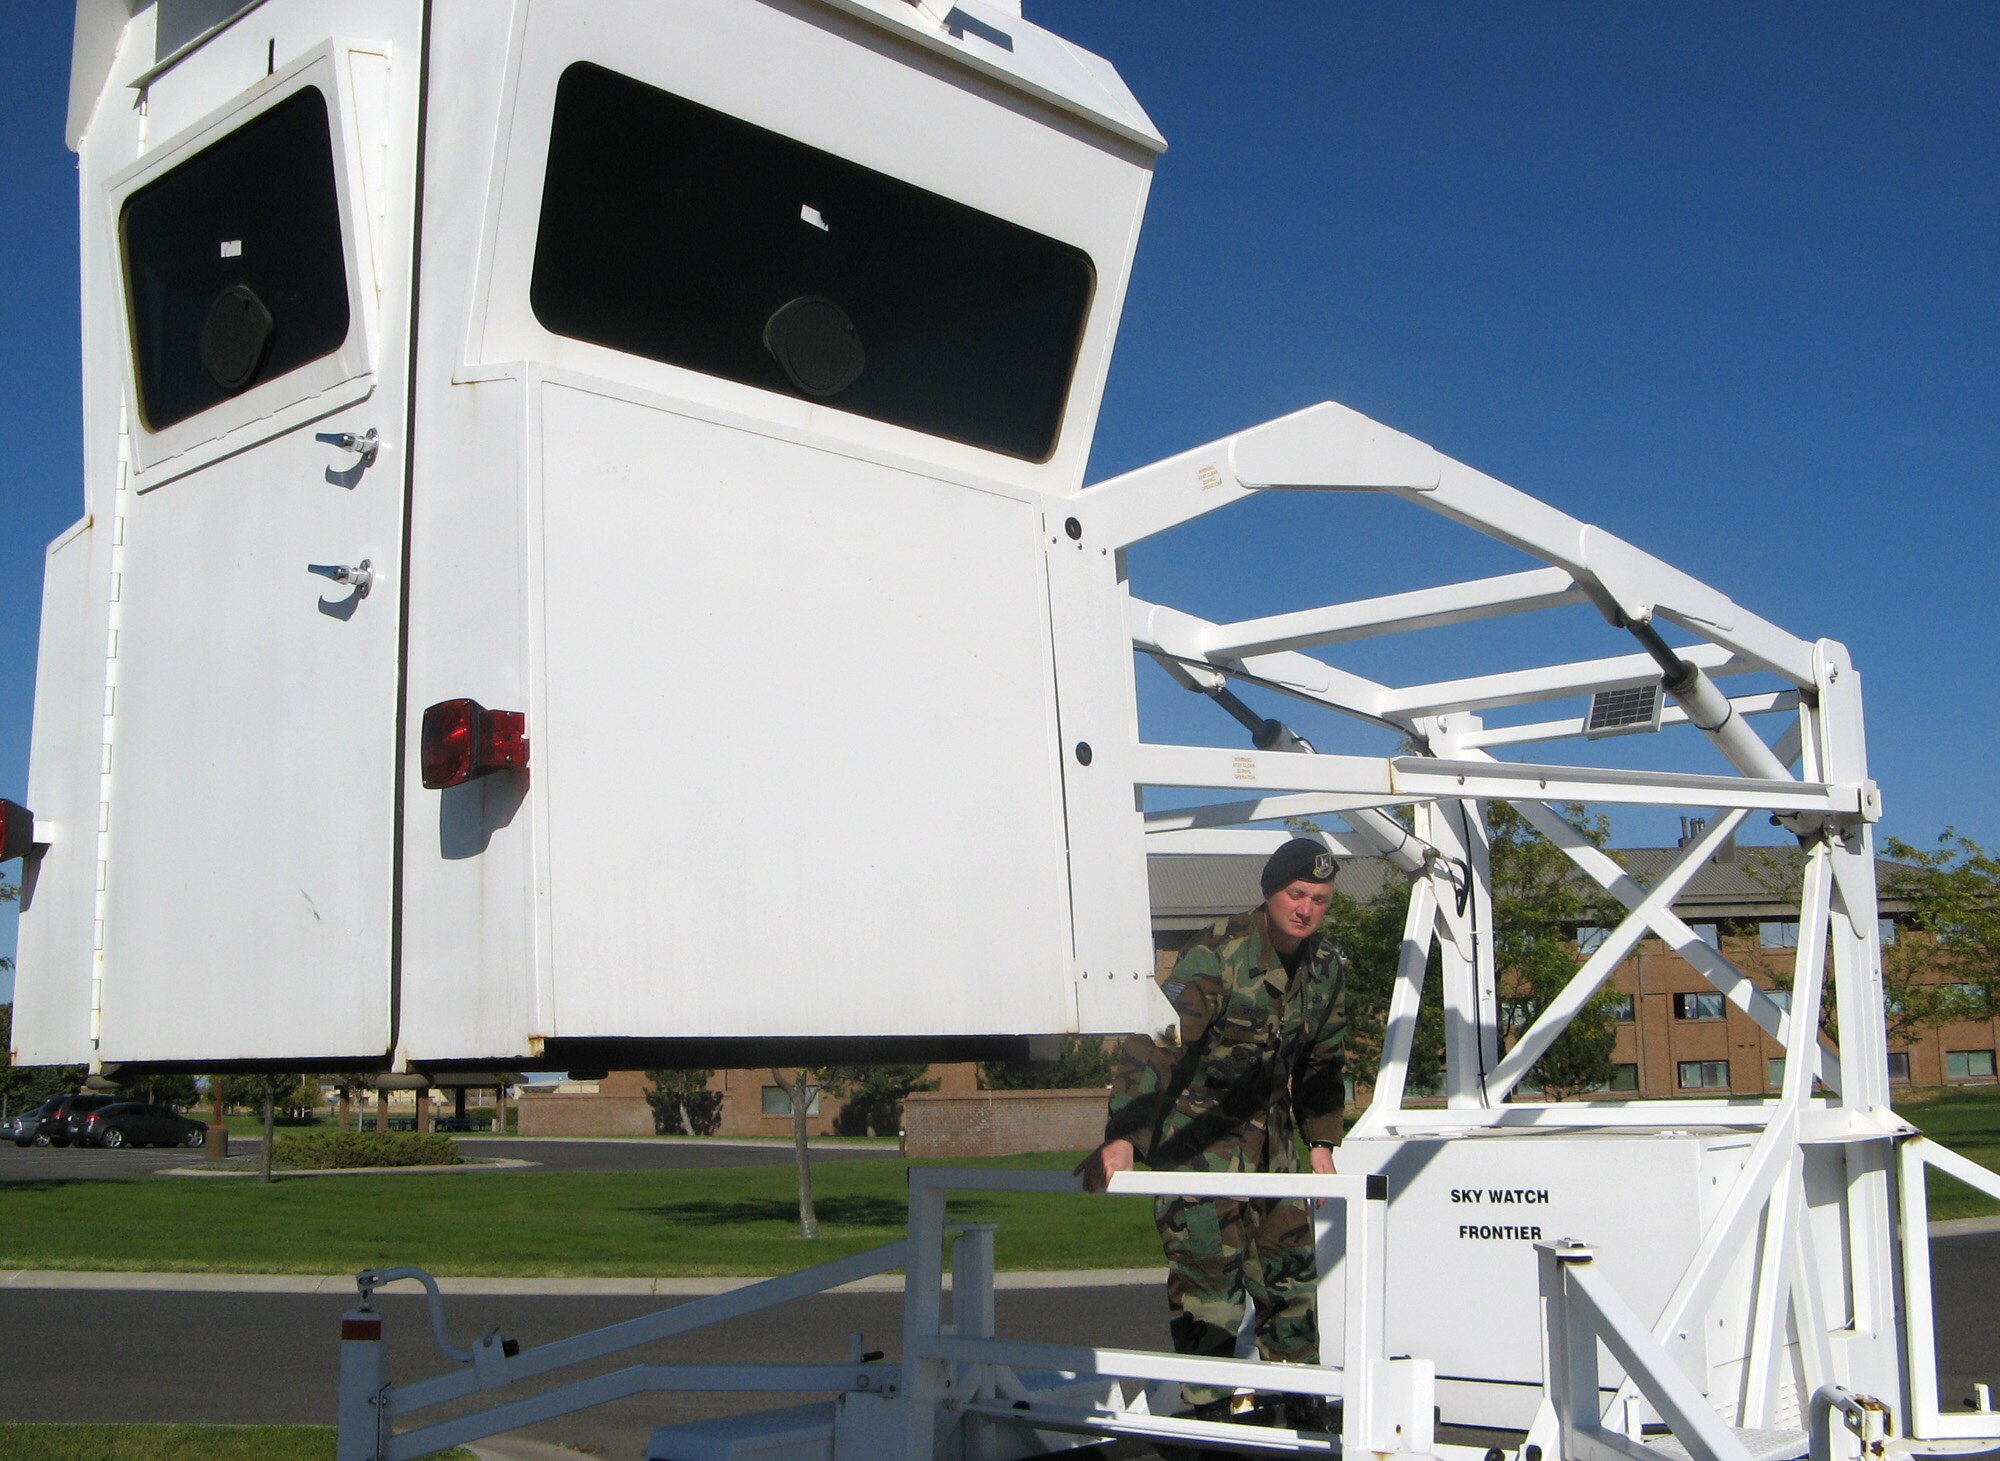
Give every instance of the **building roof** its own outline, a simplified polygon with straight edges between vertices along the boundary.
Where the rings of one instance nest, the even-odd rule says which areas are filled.
[[[1804,853],[1797,846],[1739,847],[1702,867],[1673,906],[1690,922],[1737,918],[1779,920],[1797,916],[1797,884]],[[1156,854],[1147,858],[1154,928],[1159,931],[1192,929],[1257,904],[1263,856],[1228,854],[1178,855]],[[1335,888],[1366,902],[1398,875],[1383,859],[1360,858],[1344,860]],[[1682,853],[1679,847],[1607,849],[1643,885],[1652,887]],[[1886,889],[1901,865],[1879,857],[1876,862],[1878,886]],[[1885,895],[1880,900],[1884,913],[1901,911],[1907,903]]]

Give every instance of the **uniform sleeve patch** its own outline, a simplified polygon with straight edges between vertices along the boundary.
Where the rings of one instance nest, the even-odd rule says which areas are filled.
[[[1187,986],[1188,980],[1180,978],[1173,978],[1165,982],[1162,987],[1163,992],[1169,1000],[1177,999]]]

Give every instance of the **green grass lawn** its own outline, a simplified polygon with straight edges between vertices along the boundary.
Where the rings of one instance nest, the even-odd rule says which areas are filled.
[[[1897,1093],[1896,1111],[1930,1137],[1989,1170],[2000,1171],[2000,1087],[1913,1090]],[[1949,1176],[1932,1171],[1927,1190],[1930,1218],[1937,1220],[2000,1214],[2000,1204]]]
[[[12,1461],[334,1461],[336,1437],[334,1429],[325,1427],[212,1426],[151,1424],[71,1424],[0,1422],[0,1454]],[[456,1448],[433,1456],[470,1461],[471,1452]]]
[[[412,1262],[448,1276],[743,1276],[790,1271],[897,1239],[904,1231],[907,1162],[887,1155],[815,1166],[821,1238],[809,1244],[797,1235],[795,1174],[787,1165],[645,1173],[484,1172],[444,1177],[388,1174],[284,1179],[268,1186],[244,1180],[33,1181],[7,1184],[0,1235],[0,1268],[149,1271],[227,1271],[325,1274]],[[950,1208],[955,1219],[998,1223],[998,1260],[1003,1268],[1059,1270],[1156,1266],[1160,1260],[1147,1199],[965,1193]],[[1901,1111],[1927,1133],[1984,1166],[2000,1171],[2000,1088],[1904,1093]],[[1935,1219],[1993,1214],[2000,1206],[1951,1179],[1933,1175],[1930,1213]],[[937,1164],[1066,1170],[1075,1152]]]
[[[814,1174],[821,1238],[809,1244],[798,1236],[795,1178],[790,1165],[642,1173],[493,1172],[437,1177],[391,1175],[297,1178],[267,1185],[236,1179],[10,1182],[4,1190],[6,1221],[0,1228],[0,1267],[86,1270],[341,1273],[372,1266],[416,1263],[442,1275],[673,1276],[748,1275],[789,1271],[901,1238],[906,1214],[905,1160],[889,1157],[820,1164]],[[998,1261],[1010,1269],[1057,1269],[1153,1266],[1160,1262],[1148,1199],[969,1193],[951,1204],[953,1218],[998,1223]],[[1078,1154],[1067,1153],[939,1165],[1068,1169]]]

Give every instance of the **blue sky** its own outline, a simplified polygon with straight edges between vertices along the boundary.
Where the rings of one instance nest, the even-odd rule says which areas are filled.
[[[1090,474],[1100,478],[1324,398],[1341,401],[1653,551],[1798,634],[1848,643],[1867,683],[1872,766],[1887,796],[1887,831],[1921,842],[1949,823],[1998,844],[1995,487],[2000,434],[2000,6],[1951,0],[1922,4],[1273,3],[1228,7],[1188,0],[1026,0],[1029,17],[1116,63],[1172,145],[1159,168]],[[0,118],[0,288],[0,795],[24,795],[42,546],[81,513],[73,160],[62,144],[70,8],[49,0],[0,10],[0,41],[13,64]],[[1399,506],[1344,498],[1262,501],[1136,550],[1136,589],[1212,617],[1244,616],[1528,566]],[[1626,650],[1627,642],[1581,613],[1362,647],[1340,662],[1400,682]],[[1141,702],[1149,735],[1228,737],[1220,716],[1151,676]],[[1701,748],[1663,741],[1647,754],[1720,770]],[[1658,817],[1620,821],[1625,841],[1670,835]],[[1345,747],[1341,732],[1301,719],[1308,733]],[[12,918],[0,916],[0,954],[13,947]]]

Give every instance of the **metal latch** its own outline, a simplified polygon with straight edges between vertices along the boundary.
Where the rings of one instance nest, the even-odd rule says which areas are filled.
[[[356,597],[367,597],[376,576],[370,559],[364,559],[355,565],[308,565],[308,571],[354,588]]]
[[[381,445],[377,429],[372,427],[360,435],[350,432],[328,432],[316,433],[315,440],[342,450],[354,452],[359,455],[359,465],[365,468],[373,465]]]

